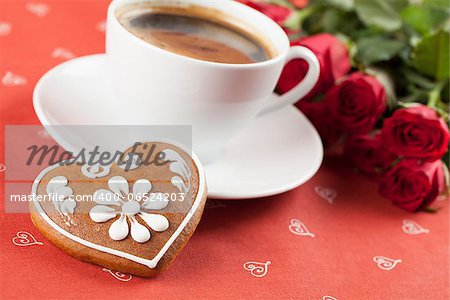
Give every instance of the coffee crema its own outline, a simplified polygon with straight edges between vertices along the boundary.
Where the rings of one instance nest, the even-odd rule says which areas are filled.
[[[261,62],[269,59],[273,56],[269,47],[248,32],[226,21],[226,17],[208,8],[196,6],[180,7],[157,7],[145,4],[132,4],[124,6],[116,11],[116,16],[121,25],[131,33],[150,44],[165,50],[181,55],[201,60],[213,62],[233,64],[244,64]]]

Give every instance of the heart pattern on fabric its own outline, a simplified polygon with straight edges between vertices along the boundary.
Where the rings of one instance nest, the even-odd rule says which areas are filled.
[[[106,29],[106,21],[101,21],[96,24],[96,28],[99,32],[104,33],[105,33]]]
[[[38,131],[37,134],[40,138],[46,139],[50,139],[51,140],[52,138],[50,134],[44,129],[42,129]]]
[[[10,34],[12,29],[12,27],[11,23],[5,22],[0,22],[0,36],[6,36]]]
[[[40,173],[33,184],[33,196],[48,196],[49,201],[34,201],[32,204],[40,217],[57,232],[82,245],[98,251],[118,256],[154,269],[166,252],[182,232],[206,198],[206,183],[203,170],[197,157],[191,157],[188,152],[170,144],[154,143],[160,165],[152,164],[140,160],[136,161],[134,153],[125,151],[130,160],[128,169],[116,161],[107,167],[89,166],[66,162],[49,167]]]
[[[398,263],[402,262],[401,259],[392,259],[382,256],[375,256],[373,259],[374,262],[378,264],[377,265],[380,269],[388,271],[393,269]]]
[[[56,47],[51,54],[52,57],[57,58],[61,58],[67,60],[74,58],[75,56],[71,51],[61,47]]]
[[[422,227],[422,226],[415,222],[411,220],[404,220],[403,222],[402,229],[404,233],[411,235],[417,235],[430,232],[429,230]]]
[[[206,202],[205,208],[209,209],[224,208],[228,206],[224,203],[218,200],[211,199],[207,199],[209,200]]]
[[[43,243],[36,240],[34,236],[30,233],[22,230],[23,231],[18,231],[15,237],[13,237],[12,241],[14,245],[22,247],[28,246],[39,245],[43,245]]]
[[[116,279],[123,282],[127,282],[131,280],[133,277],[133,276],[129,274],[125,274],[117,271],[113,271],[109,269],[105,268],[103,268],[103,271],[107,272],[113,276]]]
[[[249,271],[252,276],[259,278],[266,276],[268,272],[268,267],[271,263],[270,261],[264,262],[266,263],[251,261],[245,263],[244,264],[243,266],[245,270]]]
[[[47,15],[50,11],[50,7],[46,4],[42,3],[35,3],[31,2],[26,4],[26,9],[31,13],[39,17],[43,17]]]
[[[300,220],[296,219],[292,219],[290,222],[289,229],[293,234],[301,236],[309,236],[313,238],[316,236],[307,229],[307,228]]]
[[[10,87],[21,86],[26,85],[27,81],[28,80],[24,77],[13,73],[9,71],[7,71],[1,80],[2,84],[6,87]]]
[[[333,204],[336,197],[337,197],[337,191],[331,188],[327,188],[320,186],[315,186],[314,191],[315,189],[316,194],[317,194],[322,198],[328,202],[328,203]]]

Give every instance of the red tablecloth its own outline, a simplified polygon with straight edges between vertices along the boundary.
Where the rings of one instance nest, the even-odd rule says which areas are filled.
[[[70,257],[45,240],[32,224],[28,214],[4,214],[4,173],[0,174],[1,212],[1,257],[0,298],[75,298],[79,299],[110,298],[128,299],[139,298],[218,298],[241,297],[323,299],[449,299],[449,224],[448,201],[441,201],[442,210],[435,214],[409,214],[400,210],[378,195],[376,185],[350,169],[336,157],[328,157],[317,175],[306,184],[290,192],[268,198],[243,201],[211,201],[194,236],[169,270],[158,278],[151,280],[134,277],[80,262]],[[0,94],[2,133],[0,149],[0,163],[4,161],[4,124],[40,124],[32,108],[32,91],[37,80],[50,68],[70,58],[104,51],[104,22],[108,1],[99,0],[61,1],[35,1],[0,0]],[[256,269],[250,270],[249,262],[255,262]],[[6,168],[0,164],[1,173]]]

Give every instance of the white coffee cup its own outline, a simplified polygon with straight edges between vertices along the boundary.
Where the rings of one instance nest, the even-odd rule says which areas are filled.
[[[109,71],[117,105],[121,111],[120,123],[130,125],[192,125],[193,139],[193,148],[204,162],[211,162],[218,158],[228,141],[257,116],[269,113],[296,102],[310,92],[319,78],[320,68],[317,58],[309,49],[299,46],[291,47],[287,36],[278,24],[263,14],[238,2],[230,0],[113,0],[108,9],[106,36],[106,48]],[[235,20],[239,20],[268,41],[275,50],[275,55],[268,60],[249,64],[234,64],[218,63],[194,59],[164,50],[146,42],[127,31],[117,20],[116,11],[125,5],[142,2],[157,6],[184,6],[195,5],[215,9]],[[304,80],[283,96],[276,96],[273,92],[284,66],[289,60],[303,58],[309,65],[309,69]]]

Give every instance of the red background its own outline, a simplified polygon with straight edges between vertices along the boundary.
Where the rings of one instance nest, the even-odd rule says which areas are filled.
[[[14,298],[128,298],[219,298],[240,297],[323,299],[329,296],[339,299],[449,299],[449,201],[441,201],[439,205],[442,209],[436,214],[423,213],[409,214],[400,210],[378,195],[376,185],[354,172],[336,157],[329,156],[317,175],[306,184],[290,192],[272,197],[245,201],[211,201],[196,233],[168,271],[156,279],[145,279],[125,276],[130,281],[120,281],[100,267],[80,262],[63,253],[43,238],[31,223],[28,214],[4,214],[4,173],[0,173],[1,217],[0,241],[1,257],[0,295],[3,299]],[[64,58],[51,56],[57,47],[66,49],[78,56],[104,52],[104,34],[98,27],[104,19],[109,1],[97,0],[63,1],[40,1],[50,9],[43,17],[26,8],[32,1],[0,0],[0,22],[11,23],[11,33],[0,35],[0,79],[9,71],[27,79],[26,85],[8,86],[0,84],[1,125],[0,163],[4,163],[4,124],[40,124],[32,108],[32,91],[39,77],[52,67],[62,62]],[[243,268],[243,264],[249,261],[270,262],[265,276],[258,278]],[[412,219],[430,232],[417,235],[408,235],[401,229],[404,219]],[[12,242],[19,231],[27,231],[41,244],[18,246]],[[402,260],[392,270],[382,270],[373,260],[374,255]],[[289,229],[291,219],[299,219],[316,237],[293,234]],[[337,193],[331,204],[315,191],[319,186]]]

